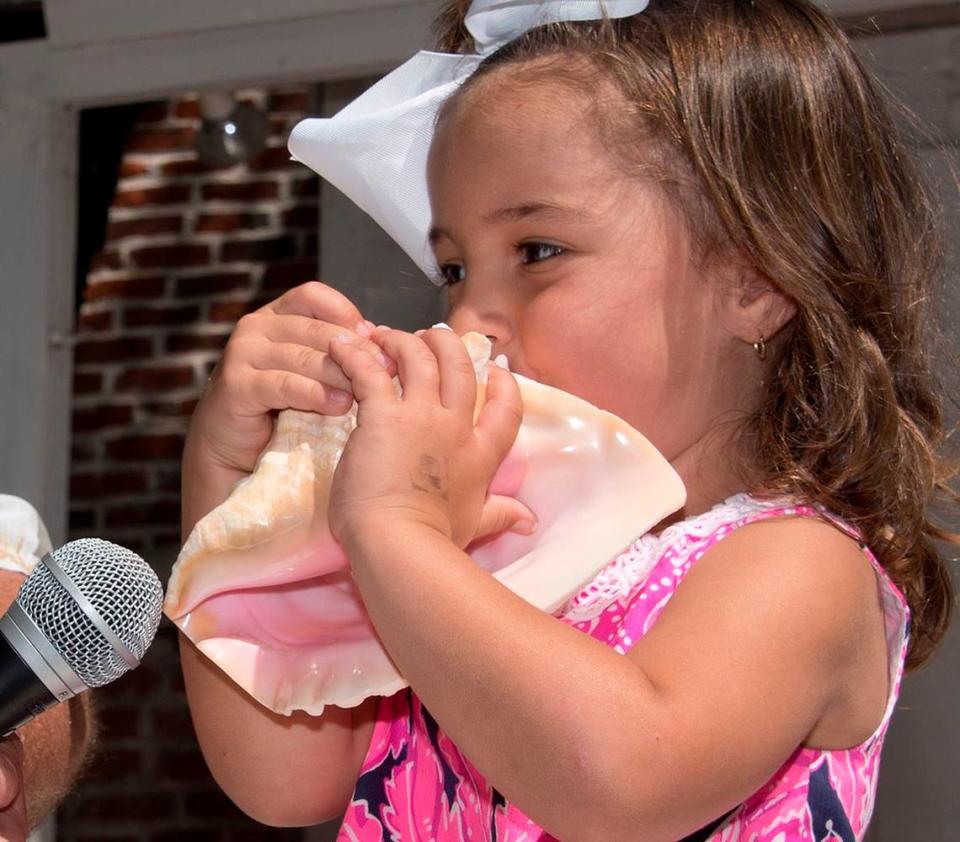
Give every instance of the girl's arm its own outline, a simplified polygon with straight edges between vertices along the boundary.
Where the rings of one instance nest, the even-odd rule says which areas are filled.
[[[318,283],[297,288],[253,314],[242,319],[229,342],[218,368],[191,421],[182,464],[182,528],[184,540],[198,519],[225,500],[236,481],[248,475],[273,431],[272,411],[288,407],[340,415],[351,406],[350,383],[325,353],[332,334],[362,332],[360,313],[345,297]],[[265,824],[296,826],[313,824],[338,814],[347,804],[371,735],[376,701],[372,700],[350,711],[329,706],[321,717],[276,715],[250,698],[181,635],[181,662],[194,726],[208,766],[221,787],[242,810]],[[345,390],[340,396],[331,389]]]
[[[374,699],[350,710],[329,706],[319,718],[299,712],[287,717],[272,713],[245,693],[181,634],[180,639],[181,663],[193,723],[205,760],[218,784],[238,807],[257,821],[274,826],[308,826],[341,814],[348,802],[370,739],[376,710]],[[245,475],[214,464],[195,438],[189,438],[183,461],[183,498],[184,536],[201,516],[226,498],[235,481]]]
[[[346,342],[330,349],[352,380],[361,416],[335,479],[330,521],[345,548],[368,611],[392,659],[442,727],[496,788],[555,836],[564,840],[677,839],[719,816],[759,788],[803,741],[834,739],[852,745],[867,737],[882,715],[886,687],[878,685],[863,705],[855,680],[877,674],[883,636],[873,572],[851,540],[824,524],[789,521],[745,527],[718,544],[691,571],[652,631],[625,656],[531,607],[470,561],[463,551],[478,515],[471,488],[485,485],[516,432],[518,396],[511,378],[491,370],[488,403],[474,429],[467,369],[453,339],[429,334],[429,357],[413,338],[382,334],[379,341],[398,364],[405,395],[397,400],[388,379]]]

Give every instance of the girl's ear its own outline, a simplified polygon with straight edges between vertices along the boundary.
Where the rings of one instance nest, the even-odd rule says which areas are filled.
[[[796,303],[768,279],[751,267],[740,266],[728,289],[726,304],[728,323],[736,337],[750,344],[758,342],[761,338],[765,341],[772,340],[796,314]]]

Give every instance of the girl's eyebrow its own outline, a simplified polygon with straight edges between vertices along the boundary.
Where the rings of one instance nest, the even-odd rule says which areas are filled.
[[[585,209],[571,207],[543,201],[539,201],[504,207],[485,214],[482,218],[485,223],[512,222],[531,217],[538,217],[550,221],[574,223],[591,223],[597,221],[596,216]],[[431,226],[428,236],[429,242],[432,246],[442,238],[451,239],[449,233],[443,228],[439,226]]]
[[[567,206],[545,201],[535,201],[512,206],[504,207],[484,215],[483,220],[488,223],[515,221],[533,216],[539,217],[555,221],[580,222],[594,221],[594,215],[584,209]]]

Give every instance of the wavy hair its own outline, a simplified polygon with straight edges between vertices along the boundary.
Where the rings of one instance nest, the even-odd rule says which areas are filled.
[[[931,292],[942,265],[943,247],[937,212],[910,159],[893,112],[893,102],[859,62],[842,30],[826,15],[804,0],[656,0],[644,13],[625,19],[549,25],[532,30],[490,56],[454,97],[503,69],[541,74],[595,93],[603,78],[615,84],[624,101],[600,117],[620,155],[654,174],[680,211],[704,257],[735,251],[796,304],[797,314],[774,343],[762,406],[745,429],[755,440],[758,462],[750,491],[760,495],[792,495],[819,504],[853,524],[908,600],[912,614],[910,669],[927,661],[950,621],[953,597],[950,575],[936,541],[959,542],[928,515],[935,501],[958,502],[949,484],[956,467],[942,456],[944,429],[939,387],[932,371]],[[471,53],[474,47],[464,24],[467,0],[447,2],[435,23],[439,49]]]

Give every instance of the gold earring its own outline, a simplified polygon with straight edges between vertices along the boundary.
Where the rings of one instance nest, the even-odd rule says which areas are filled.
[[[766,344],[763,335],[761,334],[757,342],[752,343],[752,346],[760,361],[766,360]]]

